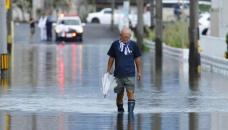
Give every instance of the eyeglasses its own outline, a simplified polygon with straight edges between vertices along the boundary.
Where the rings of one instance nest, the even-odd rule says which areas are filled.
[[[121,39],[130,39],[130,36],[121,36]]]

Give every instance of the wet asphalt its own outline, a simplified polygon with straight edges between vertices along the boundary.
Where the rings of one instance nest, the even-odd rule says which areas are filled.
[[[152,52],[144,52],[142,56],[142,70],[143,80],[136,83],[135,97],[136,103],[134,114],[122,113],[117,113],[115,103],[115,94],[110,91],[105,99],[101,92],[101,79],[106,71],[108,57],[106,54],[112,42],[120,37],[117,30],[111,32],[109,26],[103,25],[89,24],[85,26],[83,42],[73,42],[62,44],[54,42],[41,42],[39,36],[39,30],[37,29],[32,43],[29,40],[29,29],[27,24],[15,25],[15,43],[13,51],[11,68],[9,78],[7,81],[8,85],[3,85],[0,89],[0,130],[102,130],[194,130],[225,130],[228,128],[226,123],[228,116],[227,76],[222,75],[206,71],[202,71],[201,75],[197,75],[188,71],[188,63],[174,57],[168,55],[164,55],[163,59],[156,58]],[[124,107],[127,111],[127,99],[125,94],[124,101]]]

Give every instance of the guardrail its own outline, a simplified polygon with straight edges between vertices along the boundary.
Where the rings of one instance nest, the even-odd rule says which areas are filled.
[[[207,71],[209,71],[222,74],[224,75],[228,75],[228,59],[218,57],[205,54],[201,53],[201,68]],[[181,59],[185,62],[189,61],[188,60],[189,54],[189,49],[184,49],[178,48],[167,46],[167,45],[163,43],[163,53],[169,55],[173,56],[173,57]],[[151,51],[155,51],[155,43],[148,40],[145,40],[145,42],[147,45],[151,50]]]

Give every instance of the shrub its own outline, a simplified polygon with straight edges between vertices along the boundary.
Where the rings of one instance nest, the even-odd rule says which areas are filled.
[[[228,34],[227,32],[226,38],[227,50],[225,53],[225,58],[228,59]]]
[[[163,31],[163,40],[165,43],[174,47],[182,48],[183,47],[184,48],[189,47],[189,43],[188,32],[189,23],[185,22],[175,22],[174,24],[166,25]],[[183,46],[182,47],[182,42],[183,42]]]
[[[168,45],[171,46],[179,48],[182,48],[182,38],[183,40],[183,48],[189,48],[189,44],[188,31],[189,23],[185,22],[176,22],[173,24],[169,24],[165,25],[164,29],[163,30],[163,42]],[[149,33],[149,35],[148,40],[155,41],[155,29],[153,32],[151,29],[147,28],[147,29]]]

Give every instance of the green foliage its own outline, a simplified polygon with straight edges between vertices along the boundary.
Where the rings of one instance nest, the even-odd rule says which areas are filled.
[[[188,31],[189,23],[185,22],[177,22],[173,24],[169,24],[165,25],[164,29],[163,30],[163,42],[168,45],[171,46],[179,48],[182,48],[182,38],[183,40],[183,48],[189,48],[189,44]],[[147,28],[147,30],[149,33],[149,37],[146,38],[151,41],[155,41],[156,36],[155,35],[155,31],[150,30],[152,29]]]
[[[188,48],[189,46],[188,30],[189,24],[188,22],[177,22],[173,24],[166,25],[163,31],[163,42],[168,45],[175,47],[182,48],[182,41],[183,43],[183,48]]]
[[[147,39],[151,41],[155,41],[155,31],[150,29],[150,28],[147,27],[146,29],[149,35],[148,35]]]
[[[211,6],[212,5],[208,5],[202,4],[203,5],[199,5],[199,8],[200,12],[210,12]]]
[[[226,57],[227,60],[228,58],[228,34],[227,32],[226,38],[227,50],[225,53]]]
[[[225,57],[227,60],[228,58],[228,50],[227,52],[226,50],[224,58]]]
[[[150,49],[144,41],[143,46],[143,52],[149,52]]]
[[[226,36],[226,42],[228,46],[228,32]]]

